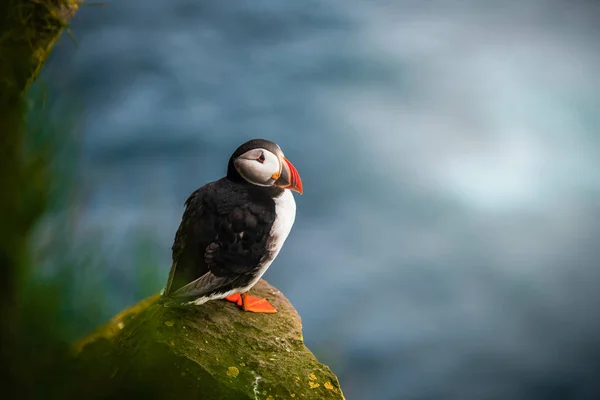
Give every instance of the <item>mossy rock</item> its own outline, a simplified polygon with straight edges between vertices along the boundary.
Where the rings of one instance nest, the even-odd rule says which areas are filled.
[[[267,298],[278,310],[278,314],[257,314],[243,311],[232,303],[216,300],[197,306],[165,307],[157,294],[124,311],[93,333],[76,344],[76,369],[79,381],[77,397],[86,398],[125,398],[133,396],[167,399],[172,398],[221,400],[238,399],[265,400],[288,399],[344,399],[338,380],[328,367],[320,363],[303,343],[300,317],[288,300],[276,289],[261,280],[252,290],[253,295]]]

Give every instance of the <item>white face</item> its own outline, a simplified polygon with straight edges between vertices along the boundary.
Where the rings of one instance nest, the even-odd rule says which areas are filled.
[[[250,150],[234,159],[234,165],[239,174],[246,180],[251,183],[260,186],[272,186],[276,179],[272,177],[281,173],[282,166],[281,166],[279,158],[271,152],[265,149],[258,148],[256,149]]]

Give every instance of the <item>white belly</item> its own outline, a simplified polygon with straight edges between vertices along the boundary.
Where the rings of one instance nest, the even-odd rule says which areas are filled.
[[[270,234],[271,239],[267,244],[269,257],[263,260],[261,268],[253,281],[248,286],[238,291],[244,292],[253,287],[260,279],[277,256],[290,232],[295,220],[296,210],[296,205],[293,194],[290,190],[284,190],[284,193],[279,197],[274,199],[276,216],[271,229]]]

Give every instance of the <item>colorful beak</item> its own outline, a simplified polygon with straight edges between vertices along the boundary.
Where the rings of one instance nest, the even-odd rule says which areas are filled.
[[[284,157],[280,157],[282,169],[279,176],[274,175],[273,178],[276,178],[274,185],[278,187],[295,191],[301,194],[303,191],[302,186],[302,182],[298,172],[291,162]]]

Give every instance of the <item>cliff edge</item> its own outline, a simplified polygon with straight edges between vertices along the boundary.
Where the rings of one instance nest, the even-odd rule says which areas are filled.
[[[167,307],[161,304],[160,295],[155,295],[120,313],[109,322],[76,344],[75,353],[77,375],[87,382],[82,387],[94,388],[86,393],[76,393],[83,398],[126,398],[129,394],[139,396],[142,387],[146,397],[166,399],[173,398],[220,400],[333,399],[344,399],[338,380],[328,367],[320,363],[303,343],[301,319],[291,304],[278,290],[262,280],[250,291],[253,295],[267,298],[278,310],[278,314],[258,314],[242,311],[232,303],[216,300],[199,306]]]

